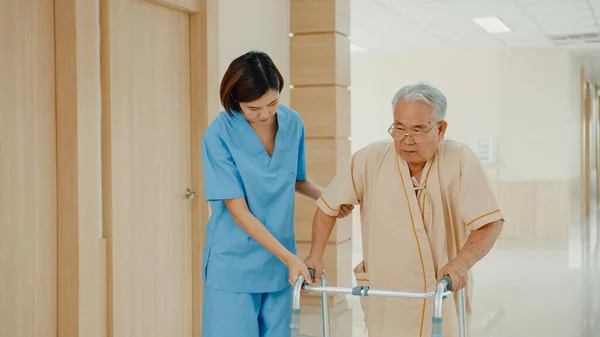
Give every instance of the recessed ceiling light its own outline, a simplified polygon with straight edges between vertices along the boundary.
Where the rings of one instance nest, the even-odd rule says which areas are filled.
[[[354,44],[350,44],[350,51],[353,52],[367,51],[367,49],[363,47],[358,46]]]
[[[488,32],[493,34],[498,33],[510,32],[512,30],[508,26],[501,21],[498,17],[480,17],[472,19],[478,25]]]

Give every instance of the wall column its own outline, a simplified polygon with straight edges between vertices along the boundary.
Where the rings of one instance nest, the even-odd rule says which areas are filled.
[[[350,0],[290,0],[290,61],[291,107],[300,113],[304,120],[307,149],[307,167],[310,178],[323,186],[327,186],[340,167],[348,164],[351,156],[350,137],[350,43],[348,37],[350,33]],[[351,216],[337,222],[326,249],[324,259],[329,285],[352,287],[352,223]],[[317,206],[313,200],[298,195],[295,222],[299,257],[304,258],[308,255],[310,247],[312,219]],[[302,297],[305,304],[320,304],[320,295]],[[336,304],[342,302],[344,296],[332,296],[329,303]]]

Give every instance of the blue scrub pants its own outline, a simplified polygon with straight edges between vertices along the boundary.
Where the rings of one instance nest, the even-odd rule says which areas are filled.
[[[288,287],[282,291],[273,293],[237,293],[218,290],[205,286],[203,307],[202,330],[202,337],[291,337],[290,325],[291,321],[292,288]]]

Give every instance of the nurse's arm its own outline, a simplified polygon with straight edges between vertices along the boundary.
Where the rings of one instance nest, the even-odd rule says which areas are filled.
[[[295,191],[298,193],[314,200],[316,200],[322,195],[323,191],[323,187],[308,178],[302,181],[296,181],[295,187]]]
[[[251,237],[268,250],[288,266],[297,257],[283,246],[268,230],[249,210],[246,200],[242,198],[225,200],[225,203],[237,224],[248,233]]]

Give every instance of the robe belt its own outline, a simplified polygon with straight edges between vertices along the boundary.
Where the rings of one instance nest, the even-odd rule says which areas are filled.
[[[430,209],[427,223],[425,223],[425,225],[429,224],[430,226],[432,223],[433,211],[432,200],[431,196],[427,190],[425,184],[421,184],[417,181],[415,177],[411,177],[411,180],[413,184],[414,190],[415,191],[417,191],[417,201],[419,205],[421,197],[424,191],[425,195],[425,199],[427,200],[427,205]],[[425,211],[423,208],[422,212],[425,213]],[[423,221],[425,221],[424,218]]]

